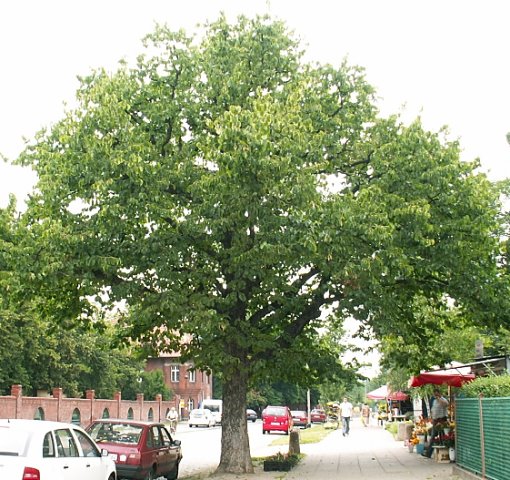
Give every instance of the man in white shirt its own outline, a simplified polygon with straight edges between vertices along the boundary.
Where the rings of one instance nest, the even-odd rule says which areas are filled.
[[[431,458],[432,455],[434,439],[441,430],[436,428],[439,424],[445,423],[448,419],[448,407],[449,403],[447,399],[442,396],[441,392],[437,389],[435,389],[433,394],[434,398],[431,408],[431,416],[433,425],[430,434],[430,439],[428,449],[421,455]]]
[[[340,405],[340,414],[342,421],[342,432],[343,436],[349,435],[350,427],[350,418],[352,413],[353,405],[348,401],[347,397],[344,397],[343,401]]]
[[[175,433],[176,431],[177,424],[178,420],[178,414],[175,408],[176,407],[171,407],[171,408],[167,414],[166,419],[169,421],[170,425],[169,425],[171,433]]]

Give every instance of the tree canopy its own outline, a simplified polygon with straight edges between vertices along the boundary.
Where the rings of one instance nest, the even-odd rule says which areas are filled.
[[[344,63],[338,67],[304,63],[299,44],[282,23],[266,17],[240,18],[234,25],[221,18],[205,26],[203,36],[192,36],[160,26],[145,39],[145,49],[134,66],[121,65],[115,73],[96,71],[81,78],[76,107],[47,131],[40,132],[18,161],[35,169],[39,180],[24,217],[27,226],[26,253],[22,260],[31,287],[46,298],[52,317],[86,319],[93,299],[107,308],[124,301],[126,313],[117,326],[124,336],[154,351],[178,349],[200,369],[213,370],[222,379],[224,406],[220,471],[252,472],[245,416],[247,393],[252,383],[269,377],[313,382],[322,372],[340,371],[339,350],[331,341],[349,315],[362,321],[362,333],[381,339],[398,331],[413,342],[443,330],[444,323],[421,312],[446,310],[452,302],[473,313],[482,301],[489,303],[499,255],[498,192],[472,163],[460,162],[458,143],[449,141],[445,132],[427,132],[418,120],[406,126],[397,117],[379,118],[374,90],[365,79],[363,69]]]

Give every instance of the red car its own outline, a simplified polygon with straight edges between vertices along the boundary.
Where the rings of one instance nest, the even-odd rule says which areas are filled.
[[[288,435],[293,426],[293,421],[291,413],[288,407],[284,406],[268,406],[262,411],[263,430],[263,434],[273,431],[281,431]]]
[[[318,409],[314,409],[310,412],[311,416],[311,422],[314,423],[326,423],[326,412],[325,414],[324,410]]]
[[[308,420],[308,415],[306,411],[296,410],[292,410],[291,413],[293,421],[293,425],[296,427],[302,427],[306,429],[307,428],[311,427],[311,423]]]
[[[98,419],[89,425],[86,430],[100,448],[106,449],[115,462],[119,479],[150,480],[163,476],[170,480],[174,480],[178,478],[179,464],[182,458],[181,441],[173,439],[164,424],[157,422],[149,422],[119,419]]]

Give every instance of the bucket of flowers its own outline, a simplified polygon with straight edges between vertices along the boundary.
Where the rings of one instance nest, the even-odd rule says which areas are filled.
[[[416,422],[413,430],[413,434],[418,438],[419,442],[420,443],[424,443],[426,435],[429,429],[430,428],[428,424],[427,419],[421,419],[417,421]]]
[[[448,449],[448,450],[450,461],[455,461],[455,431],[453,430],[448,434],[443,436],[443,443]]]
[[[414,435],[409,439],[408,444],[408,448],[410,453],[412,453],[414,449],[414,447],[420,443],[419,439]]]

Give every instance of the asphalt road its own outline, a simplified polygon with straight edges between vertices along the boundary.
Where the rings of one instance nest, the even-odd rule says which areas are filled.
[[[179,477],[182,478],[206,471],[211,471],[215,470],[219,463],[221,450],[221,426],[217,426],[209,428],[202,427],[198,428],[195,427],[191,428],[185,422],[178,424],[177,433],[173,436],[182,442],[183,459],[180,465]],[[248,422],[248,430],[250,441],[250,449],[252,456],[260,456],[265,455],[269,446],[279,433],[267,434],[262,434],[262,424],[260,419],[255,422]]]

